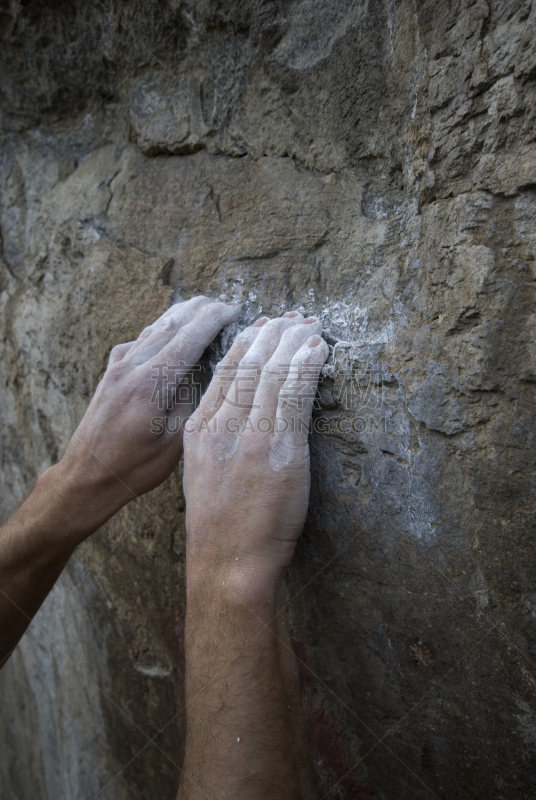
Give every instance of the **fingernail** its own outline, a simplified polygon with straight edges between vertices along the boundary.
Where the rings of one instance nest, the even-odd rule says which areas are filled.
[[[292,312],[287,312],[282,316],[285,317],[290,317],[290,318],[294,317],[298,315],[298,312],[294,311],[290,311]]]
[[[311,324],[317,322],[318,322],[318,318],[313,316],[303,320],[302,324]]]
[[[308,346],[311,348],[317,347],[321,342],[322,340],[320,336],[316,335],[314,335],[308,342]]]
[[[258,319],[253,323],[251,327],[260,327],[264,325],[269,319],[269,318],[265,316]]]

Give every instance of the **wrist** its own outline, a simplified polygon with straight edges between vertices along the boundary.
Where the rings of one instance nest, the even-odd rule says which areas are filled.
[[[10,568],[16,575],[23,569],[42,573],[52,566],[57,565],[63,566],[75,548],[90,532],[85,530],[87,523],[87,516],[73,514],[72,499],[58,464],[44,472],[38,479],[33,489],[2,529],[4,554],[9,551],[9,560]]]
[[[188,604],[197,606],[201,603],[211,606],[221,605],[252,610],[256,614],[272,616],[284,605],[285,591],[284,570],[275,571],[267,569],[263,566],[246,565],[240,566],[240,563],[221,565],[217,568],[206,563],[187,559],[186,578]]]
[[[108,493],[93,485],[89,481],[82,479],[61,460],[45,471],[38,479],[30,497],[39,525],[47,534],[51,544],[55,542],[73,549],[106,521],[117,509],[113,497],[108,497]]]
[[[242,598],[248,603],[271,599],[279,593],[284,583],[286,569],[290,562],[294,548],[281,541],[273,534],[271,526],[265,523],[237,527],[233,520],[194,519],[188,514],[188,503],[186,520],[187,538],[186,575],[188,591],[209,592],[218,589],[225,589],[228,597]]]

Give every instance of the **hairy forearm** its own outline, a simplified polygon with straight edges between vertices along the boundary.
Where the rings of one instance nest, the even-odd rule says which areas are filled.
[[[8,656],[53,585],[75,547],[131,500],[153,489],[165,480],[177,464],[183,449],[182,425],[192,411],[190,405],[173,399],[176,387],[222,327],[238,319],[241,308],[240,304],[215,302],[201,296],[171,306],[160,318],[144,329],[136,341],[123,343],[113,348],[106,371],[61,461],[42,474],[30,495],[0,531],[0,667]],[[160,402],[165,394],[167,413],[176,435],[170,436],[166,431],[155,432],[151,423],[155,412],[155,392]],[[171,364],[184,366],[168,380],[155,384],[154,373]]]
[[[212,577],[188,587],[186,627],[186,672],[187,738],[183,777],[179,797],[183,800],[231,798],[253,800],[282,797],[292,800],[313,800],[317,797],[305,733],[296,661],[290,642],[284,606],[284,580],[277,580],[268,590],[260,591],[258,586],[244,586],[241,576],[223,581]]]
[[[58,464],[45,472],[38,480],[32,492],[0,530],[0,667],[4,664],[57,579],[76,546],[98,526],[100,517],[91,507],[95,508],[98,504],[82,491],[77,491],[62,466]]]

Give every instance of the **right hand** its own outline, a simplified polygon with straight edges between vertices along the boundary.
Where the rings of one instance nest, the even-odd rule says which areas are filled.
[[[230,585],[268,591],[282,576],[291,559],[305,520],[308,505],[310,478],[308,430],[320,370],[328,355],[328,346],[321,337],[322,325],[315,317],[304,319],[298,312],[290,312],[277,319],[262,318],[238,335],[231,349],[219,365],[201,404],[186,425],[184,442],[185,452],[184,483],[186,506],[188,582],[190,586],[212,580],[219,587]]]

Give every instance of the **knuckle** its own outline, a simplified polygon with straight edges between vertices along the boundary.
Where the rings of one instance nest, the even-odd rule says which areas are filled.
[[[283,318],[275,318],[268,321],[263,327],[263,331],[267,331],[277,333],[281,330],[285,322]]]
[[[253,359],[252,361],[240,362],[236,372],[236,380],[241,381],[246,385],[251,386],[251,382],[259,380],[261,378],[263,371],[263,366],[259,363],[257,359]]]
[[[111,364],[106,371],[105,376],[106,382],[114,384],[124,379],[126,374],[131,371],[129,364],[121,360],[115,363]]]
[[[194,317],[183,329],[188,329],[202,332],[214,319],[214,312],[212,304],[208,304],[203,306],[196,312]]]
[[[179,338],[179,344],[186,345],[198,345],[200,342],[200,332],[193,322],[180,329],[178,334]]]
[[[239,369],[259,369],[259,371],[261,367],[260,360],[258,355],[246,353],[240,361],[239,365]]]
[[[139,334],[138,340],[143,340],[149,337],[154,331],[154,323],[141,330],[143,331]]]
[[[282,333],[281,337],[281,341],[285,343],[291,341],[293,341],[296,337],[300,335],[301,331],[301,326],[295,325],[285,329]]]
[[[231,308],[224,303],[220,302],[215,302],[213,301],[203,307],[207,314],[212,314],[216,313],[222,317],[227,316]]]
[[[272,357],[267,361],[262,370],[262,379],[268,379],[281,376],[283,373],[283,368],[278,359]]]
[[[249,344],[255,339],[258,334],[260,329],[258,328],[249,327],[240,332],[236,337],[234,343],[238,345]]]
[[[114,360],[115,359],[119,358],[122,354],[125,346],[123,344],[120,344],[113,346],[110,352],[110,359]]]

